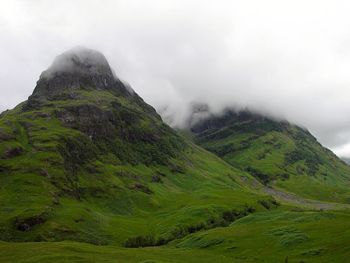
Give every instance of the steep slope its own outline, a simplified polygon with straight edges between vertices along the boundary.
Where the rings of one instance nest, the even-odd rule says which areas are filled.
[[[269,198],[252,193],[244,183],[254,180],[248,174],[233,168],[215,156],[185,140],[164,123],[152,107],[148,105],[129,87],[116,78],[104,56],[98,52],[80,47],[67,52],[57,57],[51,67],[42,74],[32,95],[15,109],[2,113],[0,119],[0,239],[8,241],[42,241],[75,240],[98,244],[116,244],[130,246],[141,246],[162,244],[199,230],[228,224],[235,218],[260,209],[265,209],[258,200],[267,198],[266,202],[271,202]],[[232,214],[229,218],[224,217],[225,213]]]
[[[208,117],[196,122],[191,129],[194,135],[195,142],[227,161],[227,162],[248,172],[257,178],[264,184],[281,188],[307,198],[337,202],[349,203],[350,197],[350,167],[337,157],[329,150],[325,148],[306,130],[290,123],[276,120],[246,111],[236,112],[232,110],[227,110],[222,115],[204,114]]]

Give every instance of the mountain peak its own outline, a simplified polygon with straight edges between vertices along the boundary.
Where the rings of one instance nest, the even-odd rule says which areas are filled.
[[[41,74],[41,78],[49,79],[58,75],[67,74],[67,73],[72,74],[95,75],[107,75],[114,76],[113,72],[107,60],[104,55],[100,52],[95,50],[78,46],[80,47],[75,47],[57,56],[54,60],[51,66],[45,71]]]
[[[107,90],[127,96],[134,95],[134,91],[119,80],[115,75],[106,58],[101,52],[83,47],[75,47],[57,56],[50,67],[41,74],[33,93],[28,100],[28,107],[37,107],[47,100],[61,100],[75,98],[77,90]]]

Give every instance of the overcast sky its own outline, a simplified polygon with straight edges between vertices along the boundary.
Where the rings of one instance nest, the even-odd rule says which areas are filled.
[[[55,56],[72,47],[79,45],[96,49],[104,53],[119,77],[127,82],[149,103],[159,109],[168,105],[168,113],[174,114],[175,124],[181,125],[191,102],[205,102],[217,111],[226,106],[249,107],[290,121],[308,128],[322,143],[342,156],[350,156],[350,1],[294,0],[235,1],[147,0],[104,1],[72,0],[49,1],[37,0],[0,0],[0,111],[13,107],[30,95],[41,72],[50,65]]]

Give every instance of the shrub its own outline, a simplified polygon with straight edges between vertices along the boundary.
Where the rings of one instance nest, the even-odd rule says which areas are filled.
[[[125,247],[134,248],[140,247],[155,246],[159,246],[164,245],[168,243],[173,240],[182,238],[190,234],[206,229],[211,229],[217,227],[225,227],[236,220],[256,211],[253,207],[246,205],[244,209],[240,211],[235,210],[231,210],[225,211],[217,217],[212,216],[205,222],[201,222],[196,224],[188,225],[184,225],[178,226],[171,231],[167,237],[161,237],[157,239],[149,235],[132,237],[126,240],[124,244]]]
[[[264,200],[259,200],[257,201],[258,203],[259,204],[265,208],[269,210],[270,208],[279,206],[279,204],[275,199],[271,200],[266,199]]]
[[[157,243],[154,237],[150,235],[145,235],[147,236],[141,236],[131,237],[125,241],[124,246],[130,248],[135,248],[151,246],[155,246]]]
[[[259,171],[252,167],[248,166],[245,170],[259,180],[265,185],[266,185],[270,182],[272,178],[268,177],[270,176]]]

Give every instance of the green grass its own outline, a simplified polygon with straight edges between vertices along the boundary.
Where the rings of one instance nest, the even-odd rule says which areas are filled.
[[[118,262],[138,262],[148,263],[159,262],[216,262],[230,262],[227,257],[211,253],[210,251],[166,248],[150,248],[128,249],[112,246],[96,246],[88,244],[73,242],[60,242],[48,243],[43,242],[39,243],[0,243],[0,262],[36,263],[45,262],[53,262],[57,263],[66,262],[102,262],[106,263],[111,262],[115,263]]]
[[[218,228],[201,233],[197,233],[188,237],[174,245],[180,248],[191,248],[195,249],[208,248],[215,253],[229,257],[230,256],[239,262],[283,262],[288,257],[289,262],[346,262],[349,255],[350,244],[348,240],[350,235],[349,226],[350,213],[341,212],[322,212],[302,211],[296,212],[290,211],[276,210],[271,212],[258,213],[250,215],[235,222],[229,228]]]
[[[12,243],[0,242],[0,262],[272,262],[290,262],[346,262],[350,254],[349,231],[350,214],[345,212],[323,212],[303,211],[295,212],[277,209],[273,211],[256,213],[243,218],[233,223],[228,227],[216,228],[211,230],[203,231],[190,235],[181,240],[175,241],[165,246],[159,247],[128,249],[115,246],[102,246],[66,241],[62,242]]]

